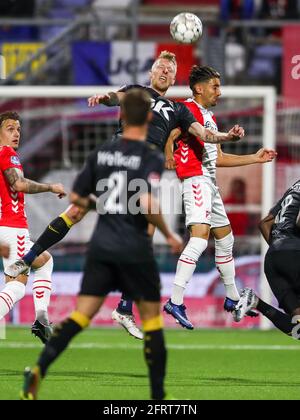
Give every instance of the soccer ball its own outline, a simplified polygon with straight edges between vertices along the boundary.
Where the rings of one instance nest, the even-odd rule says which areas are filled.
[[[170,25],[170,32],[173,38],[177,42],[187,44],[194,43],[201,37],[203,28],[201,20],[194,14],[190,13],[180,13],[174,17]]]

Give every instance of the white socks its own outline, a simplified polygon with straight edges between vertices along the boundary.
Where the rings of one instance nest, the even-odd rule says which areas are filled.
[[[221,280],[223,281],[226,291],[226,297],[236,301],[240,300],[240,296],[235,283],[235,267],[233,255],[232,251],[233,251],[234,238],[232,232],[225,237],[219,240],[215,238],[215,260],[216,266],[220,274]]]
[[[181,305],[183,301],[184,292],[187,284],[192,277],[196,267],[197,262],[199,258],[207,247],[207,241],[201,238],[191,237],[186,247],[180,257],[177,265],[177,269],[173,287],[173,290],[171,298],[171,302],[177,305]]]
[[[51,293],[51,288],[52,284],[51,279],[53,268],[53,258],[51,257],[46,264],[39,268],[35,270],[34,276],[33,289],[34,306],[35,306],[36,319],[40,321],[42,324],[47,325],[49,324],[48,313],[48,307],[50,303]]]
[[[22,283],[18,281],[12,281],[8,283],[7,283],[3,290],[0,293],[0,320],[1,320],[11,311],[15,304],[25,296],[25,285]]]

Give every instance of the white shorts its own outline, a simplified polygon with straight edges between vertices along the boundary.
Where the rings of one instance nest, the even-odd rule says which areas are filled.
[[[182,190],[183,200],[186,217],[186,227],[197,224],[207,224],[214,228],[230,225],[218,187],[215,185],[207,178],[203,176],[196,176],[182,180]]]
[[[8,266],[12,264],[17,260],[24,257],[25,254],[29,251],[33,244],[33,243],[30,239],[29,233],[28,229],[20,228],[14,228],[10,227],[0,226],[0,242],[6,242],[10,247],[10,255],[8,259],[4,258],[3,259],[4,272]]]

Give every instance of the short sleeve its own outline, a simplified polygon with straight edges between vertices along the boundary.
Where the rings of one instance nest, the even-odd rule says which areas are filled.
[[[83,168],[76,178],[73,185],[73,192],[77,193],[80,197],[86,197],[95,192],[96,177],[95,172],[96,163],[97,155],[94,151],[88,158]]]
[[[16,168],[20,169],[21,167],[21,163],[17,154],[11,147],[6,147],[1,151],[0,156],[0,167],[1,171],[4,171],[11,168]]]
[[[190,126],[195,122],[197,122],[196,118],[195,117],[186,106],[182,103],[178,103],[178,125],[182,128],[183,132],[187,132]]]

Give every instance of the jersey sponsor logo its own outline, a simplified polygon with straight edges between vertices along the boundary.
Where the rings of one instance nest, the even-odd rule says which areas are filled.
[[[112,167],[113,166],[122,167],[126,167],[126,168],[135,170],[139,169],[139,168],[141,164],[141,158],[140,156],[132,155],[127,156],[122,154],[122,152],[117,151],[113,153],[109,152],[99,152],[98,155],[98,165],[103,165]]]
[[[16,156],[11,156],[10,160],[13,165],[20,165],[20,161],[18,157]]]
[[[160,100],[157,102],[156,103],[153,99],[152,102],[152,108],[153,112],[156,112],[163,116],[168,122],[170,119],[169,112],[172,113],[174,113],[174,108],[172,107],[170,102],[168,103],[164,101]]]
[[[204,126],[206,127],[204,128],[210,129],[216,131],[218,131],[217,125],[214,122],[210,121],[206,121]]]

